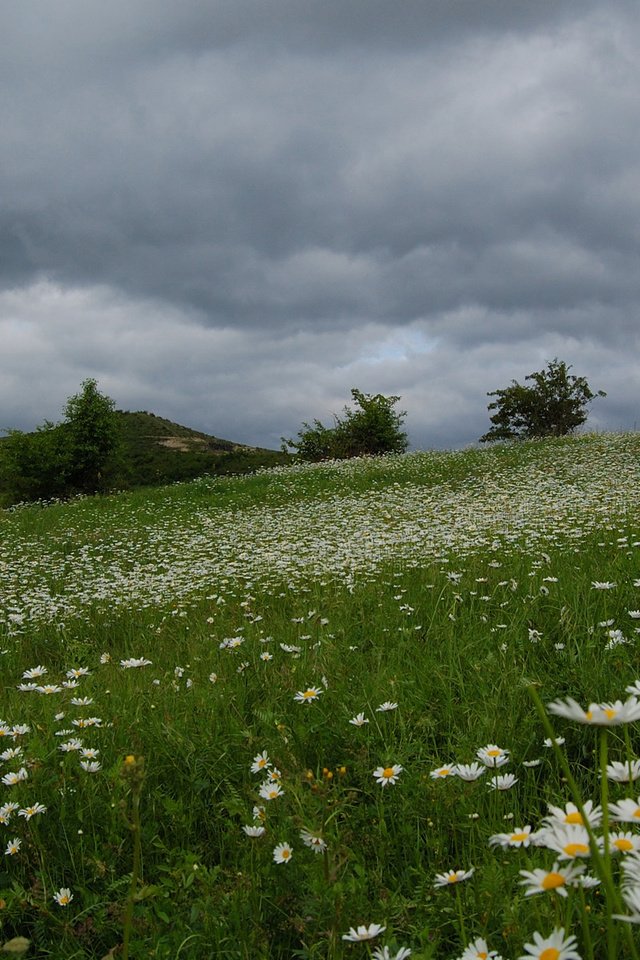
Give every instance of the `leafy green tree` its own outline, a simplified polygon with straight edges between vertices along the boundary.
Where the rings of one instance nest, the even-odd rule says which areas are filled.
[[[291,448],[302,460],[315,461],[326,459],[345,459],[358,456],[405,452],[408,444],[406,433],[401,429],[406,413],[394,410],[400,396],[369,395],[355,388],[350,391],[357,409],[345,406],[342,416],[334,415],[334,427],[326,427],[317,419],[310,424],[304,421],[296,439],[283,439],[283,449]]]
[[[607,396],[604,391],[593,392],[584,377],[577,377],[569,374],[571,367],[556,358],[544,370],[528,375],[525,380],[532,381],[532,385],[521,384],[514,380],[509,387],[488,393],[488,396],[498,398],[488,405],[488,411],[497,411],[489,417],[492,425],[489,431],[480,438],[481,443],[503,440],[519,440],[571,434],[587,420],[587,405],[597,397]]]
[[[9,502],[67,497],[78,493],[89,494],[107,490],[115,481],[118,468],[119,436],[119,424],[113,401],[99,392],[95,380],[87,379],[81,385],[81,392],[69,398],[65,407],[65,420],[58,424],[47,421],[31,433],[11,429],[0,445],[0,483]]]

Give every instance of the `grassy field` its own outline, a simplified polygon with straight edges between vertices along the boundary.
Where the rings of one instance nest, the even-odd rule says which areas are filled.
[[[490,449],[299,466],[0,513],[0,662],[3,691],[0,721],[0,940],[41,958],[386,958],[536,957],[540,960],[638,958],[637,926],[613,918],[620,913],[640,919],[640,772],[638,736],[640,593],[640,435],[587,436]],[[557,707],[576,720],[536,707],[572,697],[581,707]]]

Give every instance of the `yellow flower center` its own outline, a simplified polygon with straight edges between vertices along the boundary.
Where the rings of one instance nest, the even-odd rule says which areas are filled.
[[[288,859],[290,856],[290,851],[286,849],[281,852],[281,857],[284,859]]]
[[[551,890],[559,887],[565,885],[566,881],[564,876],[557,872],[552,871],[547,874],[542,881],[541,885],[544,890]]]
[[[608,708],[603,711],[609,720],[615,718],[618,712],[619,711],[609,708]]]
[[[439,770],[437,775],[441,777],[445,777],[447,776],[451,773],[451,769],[449,768],[441,768],[443,769]]]
[[[613,846],[620,851],[627,852],[633,849],[633,843],[628,839],[623,837],[621,838],[616,838],[613,842]]]
[[[557,948],[553,947],[548,947],[539,954],[539,960],[559,960],[561,953]]]
[[[486,755],[490,757],[495,757],[501,755],[502,751],[499,749],[494,749],[486,751]]]
[[[489,956],[488,953],[484,952],[485,951],[481,951],[476,954],[476,957],[480,960],[487,960],[488,956]]]
[[[575,857],[582,854],[587,855],[589,852],[589,846],[583,843],[576,842],[567,844],[563,849],[566,854],[570,857]]]
[[[458,882],[458,877],[456,872],[452,872],[448,875],[447,879],[447,883],[454,883]]]
[[[639,818],[640,820],[640,807],[637,807],[634,811],[632,815],[635,818]]]
[[[585,716],[586,720],[591,721],[593,716],[592,712],[593,711],[590,710],[586,711]]]
[[[389,767],[383,770],[383,777],[385,778],[389,778],[393,777],[394,773],[393,768]]]
[[[564,822],[570,824],[574,824],[585,825],[581,814],[578,810],[570,813],[566,815]]]
[[[528,836],[528,834],[524,832],[515,833],[511,834],[510,839],[511,842],[515,843],[524,841]]]
[[[315,697],[316,695],[315,690],[310,689],[305,691],[304,690],[303,697],[307,699]]]

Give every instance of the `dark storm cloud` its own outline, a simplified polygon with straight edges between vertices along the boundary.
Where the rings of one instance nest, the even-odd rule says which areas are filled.
[[[611,426],[632,425],[635,373],[615,359],[637,342],[640,134],[636,53],[640,36],[636,5],[624,0],[482,0],[282,0],[85,2],[24,0],[0,7],[0,77],[5,95],[0,110],[0,327],[6,346],[0,365],[0,394],[11,425],[52,416],[85,375],[95,375],[122,406],[149,408],[221,434],[207,411],[208,400],[236,439],[272,443],[302,420],[340,410],[351,386],[403,395],[416,445],[468,442],[486,430],[486,392],[561,355],[611,393],[608,377],[622,393],[609,404]],[[25,376],[38,382],[36,391],[24,391]],[[249,384],[253,408],[243,416]]]

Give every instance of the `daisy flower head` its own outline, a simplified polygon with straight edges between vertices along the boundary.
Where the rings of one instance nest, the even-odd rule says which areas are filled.
[[[13,813],[19,809],[19,804],[12,802],[8,802],[0,806],[0,825],[8,825]]]
[[[319,687],[310,687],[305,690],[297,692],[294,697],[294,701],[301,703],[310,703],[318,699],[323,692]]]
[[[372,957],[376,960],[404,960],[411,955],[412,952],[410,948],[400,947],[396,953],[392,954],[388,946],[384,946],[382,947],[378,947],[373,950]]]
[[[505,791],[511,789],[518,781],[514,774],[504,774],[502,775],[497,775],[493,777],[488,781],[487,786],[491,789],[501,791]]]
[[[548,805],[549,813],[543,820],[544,825],[552,828],[557,824],[562,824],[575,825],[584,827],[584,822],[582,814],[576,805],[571,802],[567,802],[564,808],[558,807],[551,804]],[[593,801],[589,800],[583,804],[584,814],[589,824],[593,828],[599,828],[602,818],[602,808],[599,806],[594,806]]]
[[[488,767],[499,767],[509,762],[509,751],[502,748],[494,744],[488,744],[487,746],[479,748],[476,755],[483,764]]]
[[[617,587],[617,582],[607,582],[595,581],[591,584],[593,589],[600,590],[609,590],[613,589]]]
[[[444,779],[452,776],[456,776],[458,771],[456,765],[450,764],[435,769],[430,772],[430,778],[434,780]]]
[[[555,928],[549,937],[544,938],[536,931],[533,935],[534,942],[524,945],[525,953],[518,960],[531,960],[532,956],[536,960],[582,960],[576,950],[577,942],[574,936],[565,937],[565,932],[563,928]]]
[[[258,838],[262,836],[266,833],[265,827],[261,825],[243,825],[242,829],[247,836],[253,838]]]
[[[25,767],[21,767],[18,771],[9,772],[0,779],[2,783],[7,786],[13,786],[28,778],[28,772]]]
[[[152,665],[152,661],[145,658],[129,658],[120,660],[120,664],[123,669],[130,669],[143,667],[148,665]]]
[[[286,841],[276,846],[273,851],[273,860],[278,864],[286,863],[290,861],[293,855],[292,849]]]
[[[384,787],[389,784],[394,785],[397,781],[400,774],[403,770],[402,766],[398,764],[395,764],[389,767],[379,767],[374,770],[372,775],[376,778],[376,782],[380,784]]]
[[[573,860],[577,858],[585,858],[591,855],[589,836],[585,828],[575,824],[561,824],[539,831],[537,845],[556,851],[560,860]]]
[[[267,751],[263,751],[254,758],[250,769],[252,773],[258,773],[270,767],[271,762],[268,756]]]
[[[367,925],[359,925],[355,928],[351,927],[348,933],[342,935],[342,939],[346,941],[355,942],[367,941],[376,937],[385,931],[387,927],[374,923]]]
[[[22,842],[18,836],[9,841],[4,851],[5,855],[10,856],[16,855],[19,851]]]
[[[474,781],[485,774],[488,769],[486,765],[475,762],[468,764],[457,764],[455,768],[456,770],[456,775],[461,779],[468,782]]]
[[[282,796],[284,792],[278,783],[269,781],[261,785],[259,792],[260,797],[266,800],[272,800]]]
[[[434,881],[434,886],[438,888],[439,887],[451,886],[469,879],[473,874],[475,870],[473,867],[466,871],[462,870],[451,870],[445,873],[437,874]]]
[[[633,696],[640,697],[640,680],[636,680],[633,684],[626,687],[625,691],[633,695]]]
[[[555,737],[553,738],[545,738],[543,742],[543,746],[549,749],[553,748],[554,744],[559,746],[563,745],[566,741],[564,737]]]
[[[82,760],[80,763],[81,768],[86,772],[91,773],[95,773],[99,772],[103,768],[100,762],[96,760],[86,760]]]
[[[524,878],[520,881],[520,885],[525,887],[525,896],[552,891],[565,898],[567,897],[566,886],[577,880],[584,871],[584,865],[576,862],[562,865],[557,860],[550,870],[536,869],[532,871],[520,870],[520,875]]]
[[[300,832],[300,836],[305,846],[311,849],[316,853],[323,853],[327,848],[327,843],[323,838],[303,828]]]
[[[628,831],[626,832],[619,832],[609,833],[609,846],[611,853],[634,854],[640,853],[640,837]]]
[[[22,679],[35,679],[43,676],[47,674],[47,668],[41,665],[36,666],[36,667],[25,670],[22,675]]]
[[[611,820],[619,822],[640,823],[640,797],[636,800],[626,798],[616,803],[609,803],[609,815]]]
[[[617,726],[640,719],[640,701],[633,695],[624,702],[619,700],[608,703],[591,703],[586,711],[572,698],[568,696],[565,701],[558,699],[547,705],[548,712],[584,724],[602,726]]]
[[[360,727],[370,722],[368,718],[366,718],[364,713],[359,713],[351,719],[349,721],[350,724],[357,727]]]
[[[501,846],[503,849],[512,848],[528,847],[532,841],[531,830],[531,826],[527,825],[521,827],[517,827],[510,833],[499,833],[494,835],[489,838],[489,846]]]
[[[502,960],[496,951],[490,951],[485,939],[479,937],[467,946],[464,951],[459,960],[487,960],[492,957],[492,960]]]
[[[18,809],[18,816],[24,817],[26,820],[30,820],[33,816],[45,813],[47,810],[46,806],[38,802],[36,803],[24,808]]]
[[[617,761],[607,764],[606,771],[607,779],[613,782],[624,783],[628,783],[634,781],[640,777],[640,760],[634,759],[624,763]]]
[[[398,702],[385,701],[376,708],[376,712],[388,712],[398,709]]]
[[[57,902],[59,906],[64,907],[68,906],[73,899],[73,894],[69,888],[63,887],[53,895],[53,899]]]
[[[66,677],[69,679],[77,679],[81,677],[88,676],[90,675],[90,670],[86,667],[80,667],[78,668],[72,668],[66,672]]]

